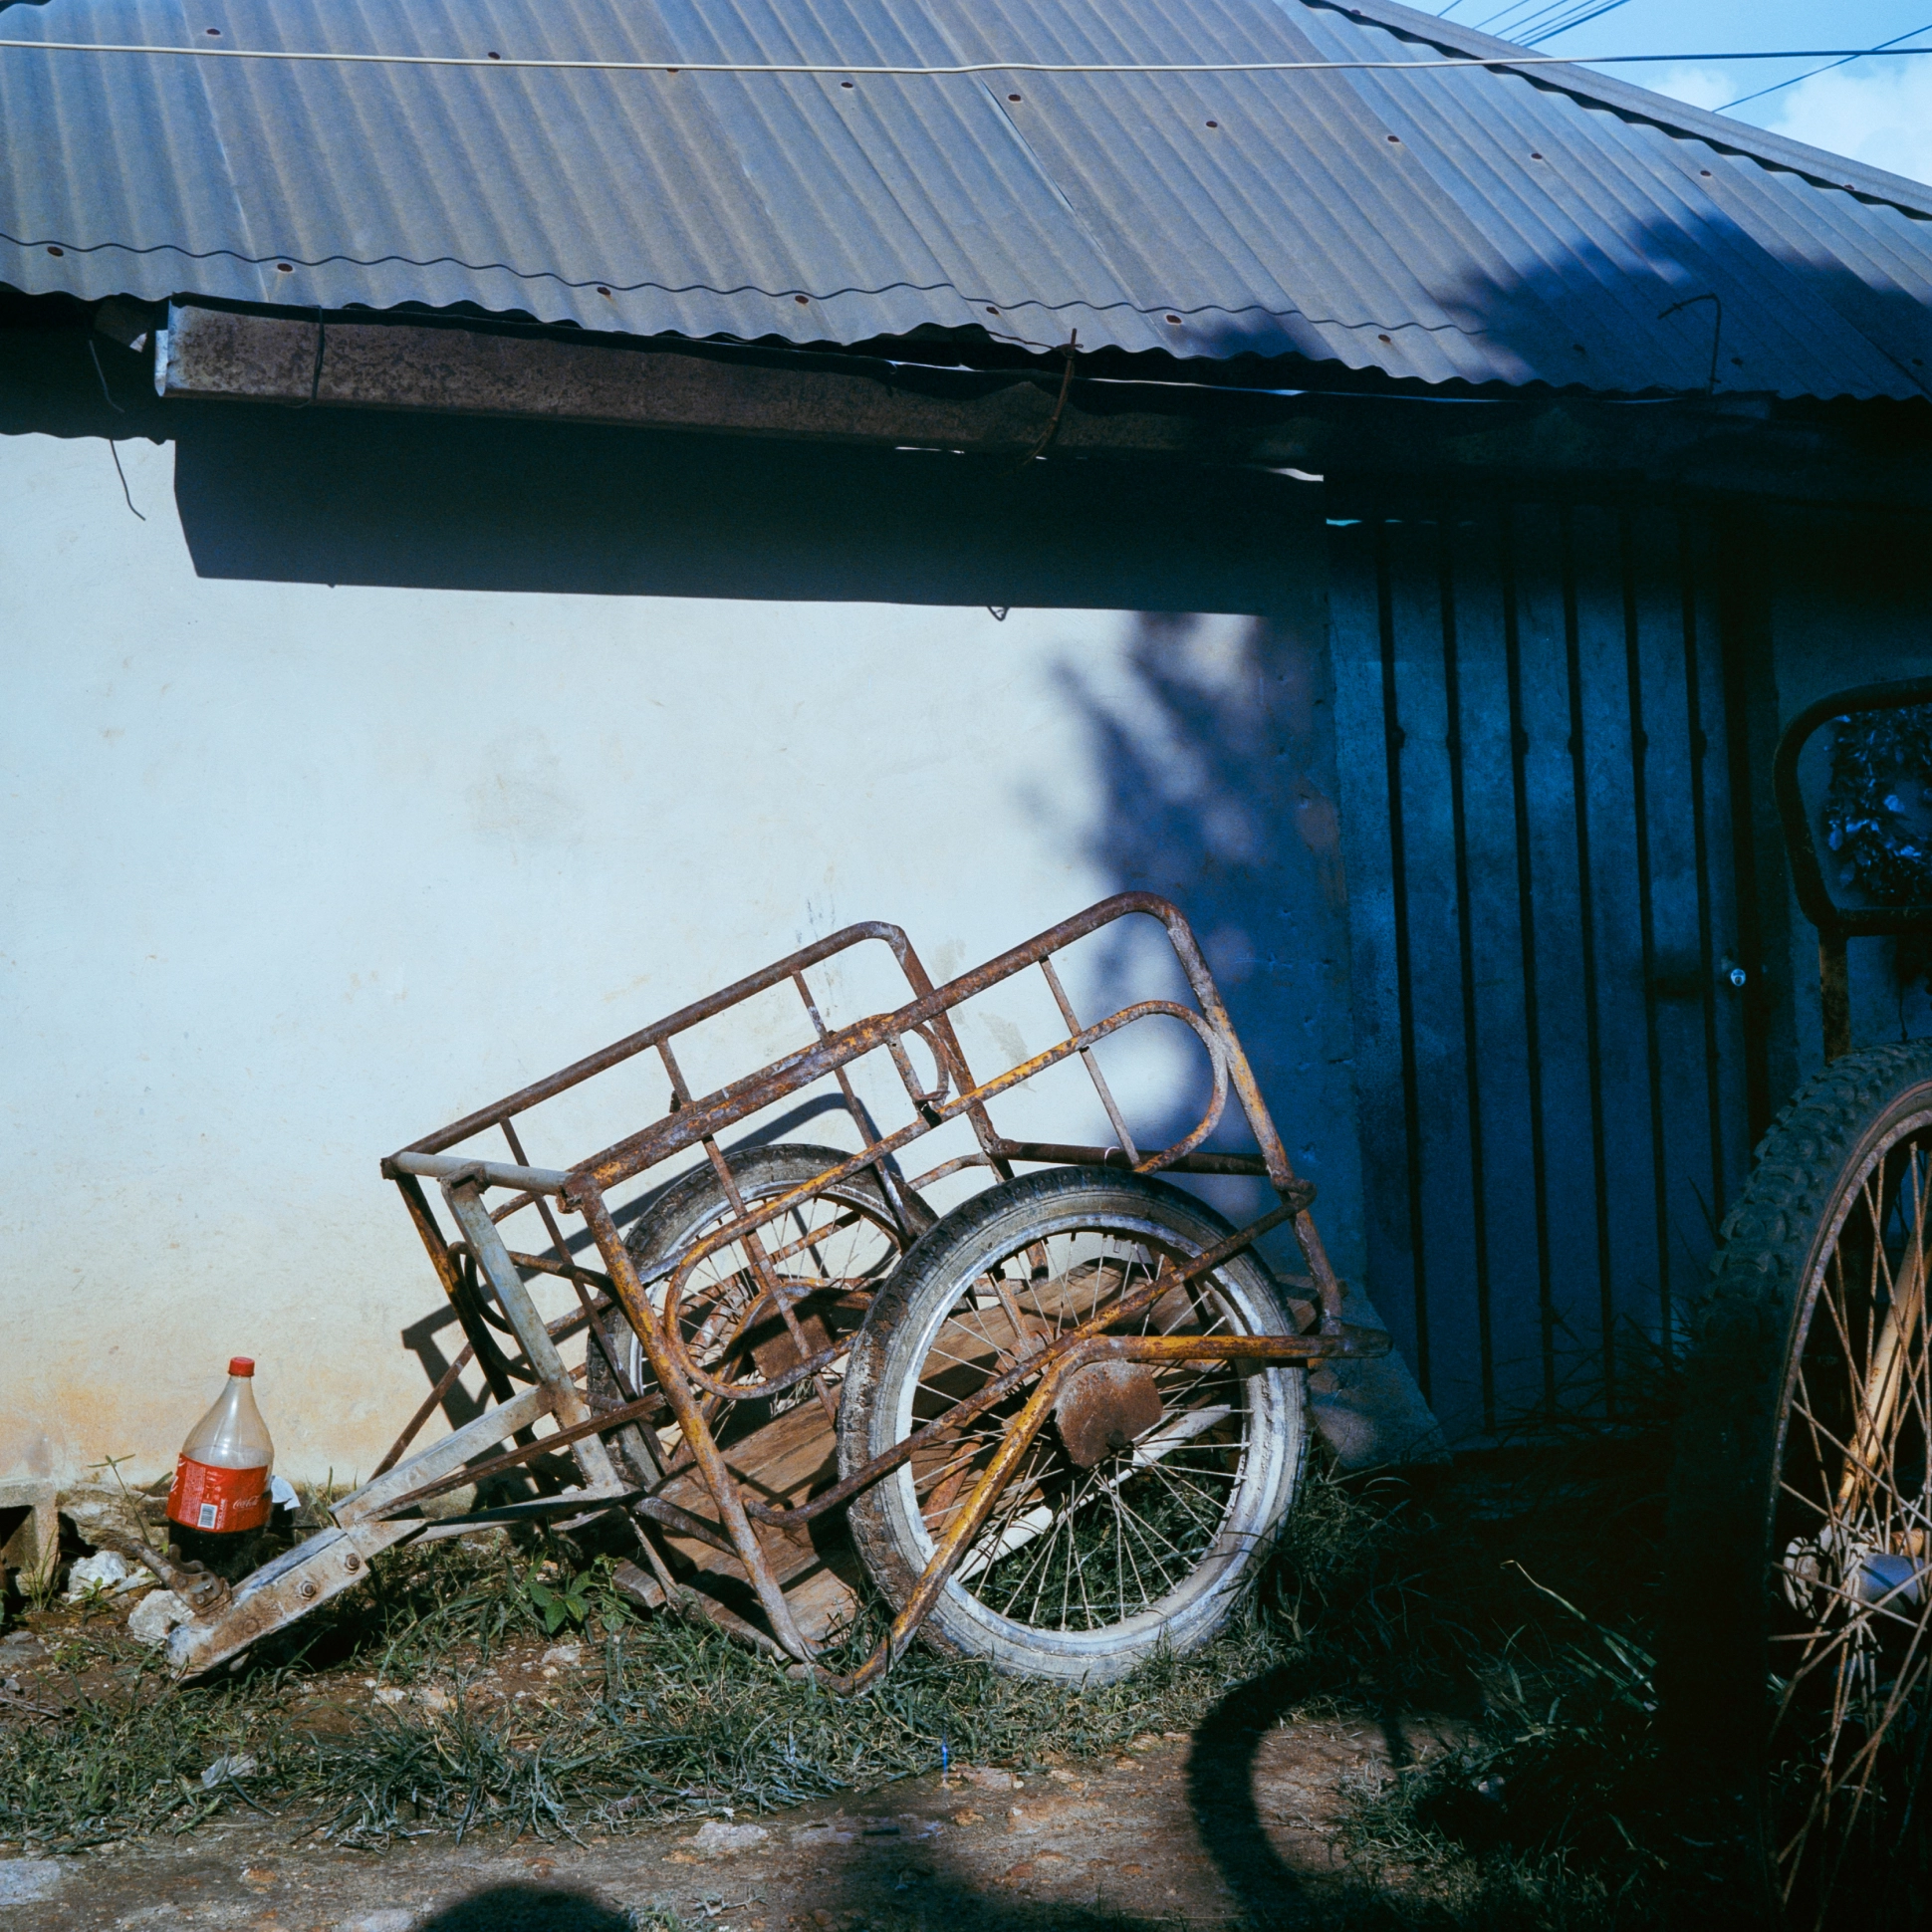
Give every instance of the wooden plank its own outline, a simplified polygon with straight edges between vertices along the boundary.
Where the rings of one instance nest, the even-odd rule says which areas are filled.
[[[1460,527],[1455,541],[1459,713],[1470,947],[1465,997],[1473,1016],[1474,1124],[1479,1127],[1481,1197],[1472,1163],[1472,1219],[1480,1204],[1479,1255],[1487,1301],[1481,1426],[1492,1429],[1503,1416],[1495,1401],[1498,1373],[1510,1387],[1537,1377],[1540,1348],[1538,1248],[1534,1229],[1531,1071],[1525,990],[1519,840],[1510,698],[1508,562],[1504,521],[1493,513]]]
[[[1654,1331],[1659,1271],[1643,932],[1645,918],[1637,841],[1636,750],[1632,735],[1631,666],[1626,625],[1623,523],[1615,513],[1587,508],[1574,512],[1571,541],[1578,610],[1572,719],[1579,721],[1589,864],[1588,931],[1584,934],[1594,1035],[1591,1152],[1596,1174],[1592,1233],[1597,1242],[1595,1347],[1600,1352],[1605,1403],[1615,1408],[1620,1357],[1628,1353],[1634,1335]]]
[[[1541,1123],[1541,1154],[1547,1189],[1548,1280],[1539,1282],[1544,1299],[1541,1357],[1536,1374],[1499,1375],[1498,1400],[1507,1411],[1564,1401],[1567,1391],[1586,1397],[1592,1380],[1597,1310],[1594,1191],[1587,1125],[1588,1070],[1564,583],[1565,535],[1559,512],[1535,506],[1517,512],[1521,711],[1526,738],[1522,758],[1531,844],[1531,901]]]
[[[1419,1307],[1426,1299],[1425,1264],[1419,1268],[1410,1208],[1397,918],[1391,855],[1394,843],[1387,753],[1388,689],[1380,652],[1377,560],[1380,526],[1367,520],[1343,519],[1329,529],[1329,618],[1338,743],[1346,749],[1338,764],[1343,848],[1347,874],[1353,1056],[1357,1085],[1362,1170],[1363,1229],[1368,1285],[1396,1345],[1412,1366],[1421,1371]]]
[[[1444,535],[1439,522],[1416,520],[1391,526],[1389,533],[1400,807],[1404,826],[1404,860],[1399,888],[1406,896],[1407,963],[1417,1102],[1405,1125],[1420,1178],[1421,1222],[1418,1236],[1426,1273],[1426,1344],[1429,1404],[1452,1434],[1480,1424],[1482,1372],[1476,1287],[1477,1255],[1469,1206],[1473,1153],[1468,1104],[1468,1041],[1462,993],[1462,906],[1458,889],[1456,790],[1451,741],[1449,633],[1443,582]]]
[[[1666,1338],[1685,1290],[1699,1281],[1714,1246],[1725,1128],[1721,1107],[1713,1108],[1714,1070],[1709,1063],[1718,1001],[1715,935],[1710,916],[1709,850],[1699,853],[1705,748],[1699,742],[1694,622],[1687,659],[1684,567],[1678,517],[1655,511],[1634,518],[1631,544],[1645,798],[1645,837],[1650,899],[1649,1026],[1654,1031],[1662,1199],[1653,1174],[1651,1212],[1659,1220],[1656,1307],[1646,1324],[1659,1343]]]
[[[1480,419],[1457,407],[1419,413],[1410,402],[1362,395],[1279,394],[1214,385],[1074,378],[1063,410],[1058,364],[995,371],[915,366],[861,355],[669,350],[618,337],[571,339],[498,328],[318,319],[312,314],[251,315],[171,304],[157,375],[164,399],[215,399],[626,425],[894,448],[912,446],[1023,455],[1052,427],[1055,454],[1283,467],[1413,484],[1418,475],[1518,474],[1689,482],[1707,490],[1911,506],[1932,498],[1932,474],[1916,446],[1874,450],[1868,440],[1824,443],[1811,421],[1798,436],[1756,398],[1688,398],[1644,411],[1583,397],[1505,398],[1480,404]]]

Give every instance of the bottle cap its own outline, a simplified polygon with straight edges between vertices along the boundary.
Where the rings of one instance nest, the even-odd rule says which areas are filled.
[[[255,1361],[251,1358],[236,1355],[229,1360],[228,1371],[231,1376],[251,1377],[255,1369]]]

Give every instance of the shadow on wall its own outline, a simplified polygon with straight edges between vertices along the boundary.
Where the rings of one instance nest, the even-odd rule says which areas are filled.
[[[1175,900],[1193,924],[1294,1167],[1321,1190],[1315,1217],[1334,1268],[1351,1288],[1350,1319],[1374,1328],[1382,1325],[1362,1289],[1366,1264],[1352,1042],[1347,914],[1325,589],[1320,572],[1283,563],[1271,611],[1245,619],[1140,613],[1126,655],[1124,685],[1070,664],[1062,672],[1069,700],[1086,718],[1098,806],[1080,838],[1114,889],[1150,889]],[[1405,1366],[1394,1361],[1316,1370],[1309,1380],[1317,1422],[1347,1467],[1434,1453],[1435,1426]],[[1259,1183],[1192,1182],[1231,1218],[1249,1218],[1273,1203]],[[1108,961],[1115,1004],[1145,995],[1121,934]],[[1193,1123],[1190,1111],[1147,1122],[1152,1144],[1169,1143]],[[1304,1267],[1291,1237],[1266,1243],[1279,1271],[1299,1275]],[[1218,1141],[1246,1145],[1245,1128],[1232,1101]]]
[[[1141,612],[1126,654],[1127,683],[1103,685],[1077,663],[1060,673],[1069,703],[1086,718],[1099,805],[1078,837],[1117,890],[1152,890],[1178,902],[1195,931],[1296,1166],[1323,1187],[1325,1220],[1350,1226],[1358,1219],[1352,1157],[1345,1130],[1349,1102],[1346,902],[1333,775],[1334,749],[1319,584],[1288,587],[1287,609],[1242,620]],[[1135,997],[1121,940],[1114,956],[1118,998]],[[1338,1265],[1354,1270],[1359,1243],[1337,1229]],[[1158,1123],[1163,1139],[1183,1131],[1193,1116],[1176,1113]]]

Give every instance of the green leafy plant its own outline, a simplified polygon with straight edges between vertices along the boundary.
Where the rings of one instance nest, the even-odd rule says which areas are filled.
[[[581,1572],[549,1582],[544,1580],[540,1567],[533,1566],[522,1580],[523,1592],[540,1618],[546,1634],[554,1634],[567,1623],[580,1627],[585,1623],[594,1606],[588,1594],[593,1580],[589,1572]]]

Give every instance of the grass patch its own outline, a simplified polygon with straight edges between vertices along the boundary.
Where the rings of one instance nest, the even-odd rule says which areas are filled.
[[[1405,1925],[1603,1928],[1654,1918],[1671,1844],[1655,1809],[1649,1672],[1664,1460],[1661,1436],[1590,1433],[1404,1478],[1350,1481],[1317,1469],[1263,1583],[1222,1638],[1189,1658],[1159,1658],[1113,1687],[1074,1687],[1002,1677],[915,1649],[866,1697],[841,1702],[701,1625],[637,1613],[608,1586],[609,1558],[442,1543],[379,1558],[369,1582],[264,1647],[243,1673],[207,1687],[177,1687],[106,1617],[38,1619],[62,1669],[41,1675],[37,1695],[60,1719],[0,1718],[0,1840],[57,1852],[143,1832],[184,1831],[250,1804],[333,1843],[373,1848],[411,1834],[515,1830],[553,1839],[697,1816],[770,1812],[817,1797],[865,1793],[952,1762],[1029,1769],[1119,1752],[1145,1732],[1195,1735],[1198,1762],[1221,1712],[1251,1726],[1330,1714],[1379,1722],[1394,1745],[1394,1776],[1356,1792],[1343,1843],[1351,1873]],[[1403,1742],[1426,1717],[1451,1744],[1405,1762]],[[583,1644],[582,1663],[543,1678],[541,1653],[566,1638]]]

